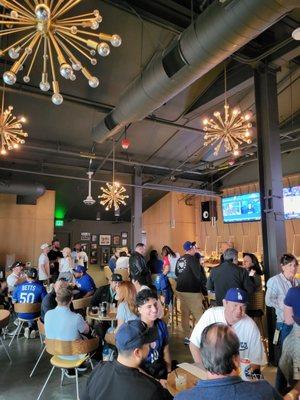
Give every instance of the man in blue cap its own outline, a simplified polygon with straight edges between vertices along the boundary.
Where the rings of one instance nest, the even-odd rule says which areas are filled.
[[[94,281],[90,275],[86,273],[86,267],[81,265],[77,265],[73,270],[73,272],[75,279],[75,284],[77,288],[78,288],[80,292],[80,296],[78,297],[88,297],[93,295],[95,291],[96,287]]]
[[[251,364],[251,371],[257,373],[259,372],[261,365],[265,365],[267,361],[261,340],[261,336],[258,328],[254,321],[248,316],[246,314],[247,292],[238,288],[230,288],[227,292],[223,301],[223,307],[213,307],[205,311],[193,330],[190,340],[190,349],[195,362],[201,363],[200,344],[203,330],[208,326],[214,323],[222,323],[230,326],[234,330],[240,341],[240,347],[239,351],[241,359],[249,359]]]
[[[142,400],[169,400],[173,398],[167,390],[163,388],[159,382],[151,377],[139,371],[139,367],[148,354],[150,343],[156,340],[157,334],[156,330],[152,328],[148,328],[146,324],[139,320],[132,320],[122,324],[116,334],[116,346],[118,350],[118,356],[117,360],[100,362],[88,378],[85,390],[81,398],[83,400]]]
[[[178,259],[176,264],[175,273],[177,277],[177,285],[176,289],[178,293],[180,300],[181,314],[182,326],[185,336],[184,343],[189,345],[190,328],[189,323],[191,313],[197,322],[203,313],[203,302],[204,298],[207,294],[206,285],[206,277],[203,271],[200,267],[199,263],[195,256],[196,249],[195,248],[195,242],[186,241],[183,245],[183,247],[185,254]]]

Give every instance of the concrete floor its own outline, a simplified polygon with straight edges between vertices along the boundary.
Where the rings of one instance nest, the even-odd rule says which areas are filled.
[[[9,349],[13,362],[11,365],[1,345],[0,346],[0,400],[32,400],[36,399],[51,369],[50,362],[50,356],[45,352],[41,361],[32,378],[29,375],[41,351],[41,346],[39,338],[28,340],[22,336],[17,340],[15,339],[12,345]],[[63,387],[60,386],[60,370],[55,370],[46,388],[42,400],[72,400],[76,399],[75,379],[71,379],[65,378]],[[182,362],[192,362],[192,358],[188,347],[183,344],[183,334],[180,328],[176,327],[170,335],[170,346],[172,359]],[[97,286],[105,284],[105,280],[104,273],[94,266],[90,266],[89,272],[95,280]],[[271,367],[267,367],[264,371],[264,376],[270,383],[274,384],[275,368]],[[91,369],[88,369],[85,373],[80,375],[79,382],[80,388],[84,386]],[[7,346],[10,339],[8,336],[5,342]]]
[[[42,387],[47,375],[50,371],[49,355],[45,353],[33,377],[29,378],[30,372],[41,350],[40,339],[26,339],[21,336],[18,340],[15,340],[9,350],[14,363],[10,364],[3,350],[2,346],[0,346],[0,400],[33,400],[37,398],[39,392]],[[63,387],[60,386],[60,370],[55,370],[44,392],[43,399],[52,400],[73,400],[76,398],[75,385],[75,380],[65,378]],[[172,358],[182,362],[191,362],[192,360],[188,347],[183,345],[183,335],[180,329],[176,329],[170,336],[170,346],[172,354]],[[265,378],[272,383],[274,382],[275,370],[273,367],[267,367],[264,371]],[[90,369],[79,377],[80,388],[84,386],[90,371]],[[9,338],[4,341],[8,344]]]

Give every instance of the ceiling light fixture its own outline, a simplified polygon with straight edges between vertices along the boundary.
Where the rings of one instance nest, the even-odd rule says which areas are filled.
[[[8,151],[19,148],[20,145],[25,143],[25,138],[28,137],[28,133],[23,131],[23,125],[26,121],[25,117],[17,117],[12,114],[13,106],[9,106],[5,110],[5,85],[3,82],[2,95],[2,101],[0,119],[0,148],[1,146],[0,155],[6,155]]]
[[[235,156],[240,155],[240,145],[245,142],[249,144],[252,143],[251,134],[252,134],[251,130],[252,124],[250,121],[253,113],[249,112],[242,114],[239,108],[235,108],[231,111],[227,102],[227,98],[226,65],[224,69],[225,90],[224,115],[217,111],[213,114],[215,118],[207,118],[203,119],[204,131],[205,131],[204,142],[204,146],[208,146],[210,145],[214,146],[214,155],[217,156],[222,146],[224,146],[225,152],[231,152]]]
[[[130,141],[127,137],[127,129],[125,126],[125,132],[124,137],[121,142],[121,147],[125,150],[127,150],[128,149],[130,145]]]
[[[300,27],[298,28],[297,28],[292,32],[292,36],[294,40],[300,40]]]
[[[119,209],[121,204],[126,206],[126,200],[129,196],[125,194],[126,190],[120,183],[115,181],[115,152],[114,139],[113,141],[113,177],[112,184],[108,182],[106,183],[106,187],[101,187],[102,194],[98,196],[101,205],[105,206],[105,210],[107,211],[113,207],[115,212]]]
[[[88,206],[94,205],[96,201],[93,198],[91,194],[91,179],[93,175],[93,173],[92,171],[88,171],[87,173],[88,177],[88,194],[86,198],[86,199],[83,200],[84,204]]]
[[[0,2],[9,11],[0,15],[0,24],[6,28],[0,31],[0,36],[6,36],[18,35],[17,40],[4,49],[0,49],[0,55],[3,56],[7,53],[15,61],[10,70],[4,72],[3,78],[6,84],[13,85],[16,81],[18,72],[24,68],[25,62],[31,58],[23,78],[24,82],[28,83],[33,66],[39,55],[41,55],[42,72],[41,76],[40,89],[46,92],[51,88],[48,78],[49,60],[52,80],[52,102],[56,105],[60,105],[63,101],[56,74],[58,69],[60,74],[64,78],[72,81],[76,79],[75,72],[80,71],[88,81],[90,87],[95,88],[99,85],[99,79],[91,74],[78,57],[85,58],[93,65],[97,65],[96,53],[103,57],[109,55],[110,49],[108,42],[115,47],[121,46],[121,40],[120,35],[88,32],[88,29],[97,30],[102,19],[99,10],[66,18],[62,17],[83,0],[27,0],[23,2],[15,0]],[[57,58],[58,68],[53,61]]]

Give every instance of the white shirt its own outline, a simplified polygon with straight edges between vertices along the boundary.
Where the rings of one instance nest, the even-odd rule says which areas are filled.
[[[70,272],[74,272],[72,271],[73,267],[73,260],[70,258],[61,258],[59,262],[59,272],[61,273]]]
[[[281,273],[275,276],[274,276],[267,281],[267,288],[265,300],[267,306],[274,307],[276,312],[277,322],[283,322],[284,320],[283,312],[284,306],[284,300],[289,289],[292,287],[298,286],[298,282],[295,278],[292,282],[285,277],[283,273]]]
[[[88,257],[86,253],[87,252],[82,251],[78,252],[74,250],[73,252],[72,250],[71,256],[73,260],[74,265],[74,269],[79,263],[80,260],[81,264],[79,265],[83,265],[83,262],[88,262]]]
[[[22,272],[20,276],[19,276],[13,273],[11,273],[7,278],[6,280],[8,288],[8,292],[11,293],[15,289],[16,283],[19,279],[25,277],[25,276]]]
[[[50,276],[49,277],[45,269],[45,265],[48,264],[49,264],[49,259],[47,255],[43,253],[39,256],[38,264],[38,268],[39,280],[47,280]]]
[[[249,316],[245,315],[242,319],[235,323],[232,327],[239,339],[240,343],[240,357],[245,359],[245,358],[250,360],[252,364],[263,365],[267,363],[266,357],[261,340],[260,332],[256,324]],[[223,323],[227,325],[225,317],[225,311],[224,307],[214,307],[205,311],[196,325],[192,333],[190,340],[194,345],[200,348],[201,336],[204,329],[208,326],[214,323]]]
[[[116,269],[125,269],[129,268],[129,257],[125,256],[122,256],[118,258],[116,262]]]

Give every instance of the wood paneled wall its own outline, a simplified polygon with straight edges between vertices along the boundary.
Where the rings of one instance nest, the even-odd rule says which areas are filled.
[[[40,252],[40,245],[45,242],[51,242],[53,237],[54,225],[55,192],[47,190],[45,194],[38,199],[36,205],[16,205],[16,195],[0,194],[0,261],[1,265],[5,265],[7,254],[15,254],[16,260],[20,259],[23,261],[30,261],[36,266]]]
[[[182,252],[182,245],[185,240],[196,240],[201,250],[205,251],[209,255],[213,251],[218,251],[221,243],[228,240],[232,240],[236,248],[241,252],[245,251],[262,253],[261,222],[234,223],[226,224],[223,223],[221,207],[221,198],[216,198],[217,203],[218,219],[214,226],[209,222],[201,222],[201,202],[210,199],[204,196],[194,196],[185,203],[186,195],[175,193],[169,193],[143,213],[143,230],[146,231],[147,245],[160,251],[161,247],[165,244],[170,245],[176,251]],[[285,221],[287,246],[287,251],[300,257],[300,219],[296,220]],[[232,188],[228,188],[223,191],[225,196],[259,191],[258,183],[254,183]],[[300,185],[300,174],[283,178],[283,187]]]

